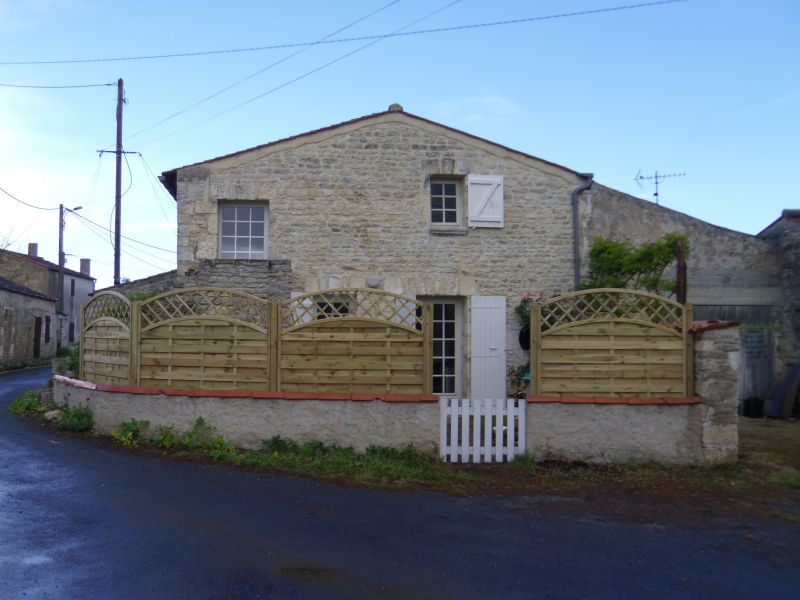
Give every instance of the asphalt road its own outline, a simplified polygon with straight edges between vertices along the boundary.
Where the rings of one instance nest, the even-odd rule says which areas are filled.
[[[455,498],[436,493],[401,493],[352,488],[301,479],[155,458],[113,449],[90,439],[59,436],[39,424],[17,418],[3,409],[21,392],[47,380],[48,369],[36,369],[0,375],[0,567],[0,598],[160,599],[199,598],[296,598],[300,599],[417,598],[567,598],[571,599],[748,598],[800,598],[800,542],[789,560],[768,543],[770,535],[786,536],[786,529],[764,530],[756,538],[726,527],[694,530],[671,526],[536,514],[534,499]]]

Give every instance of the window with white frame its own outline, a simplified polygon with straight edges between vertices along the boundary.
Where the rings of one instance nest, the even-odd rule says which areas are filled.
[[[462,392],[462,352],[461,345],[463,333],[462,321],[463,317],[462,306],[460,299],[452,297],[428,298],[419,298],[427,304],[432,305],[433,368],[432,373],[432,391],[436,394],[452,396],[460,396]]]
[[[462,204],[461,193],[461,186],[459,181],[454,179],[438,179],[432,178],[430,182],[430,194],[431,224],[436,225],[459,225],[461,222]]]
[[[220,205],[219,241],[219,257],[233,259],[265,259],[267,247],[267,222],[268,210],[266,206],[261,204],[226,204]]]

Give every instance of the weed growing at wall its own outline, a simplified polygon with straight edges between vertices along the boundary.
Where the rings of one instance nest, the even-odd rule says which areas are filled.
[[[158,426],[155,430],[153,434],[148,440],[148,442],[160,448],[168,450],[180,447],[181,443],[181,437],[175,430],[173,426]]]
[[[14,414],[21,416],[31,415],[40,413],[44,410],[38,394],[32,390],[19,397],[9,406],[8,410]]]
[[[65,405],[63,408],[63,414],[56,422],[56,426],[59,430],[74,432],[84,432],[91,431],[93,427],[93,419],[91,411],[88,407],[82,406],[75,406]]]
[[[112,433],[112,437],[121,444],[128,447],[134,447],[143,441],[143,432],[149,425],[149,421],[145,420],[140,420],[133,419],[121,422],[118,426]]]

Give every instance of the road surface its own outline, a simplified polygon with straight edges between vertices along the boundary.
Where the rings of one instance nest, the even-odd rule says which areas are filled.
[[[769,537],[791,535],[785,528],[758,526],[759,537],[745,536],[753,529],[687,528],[537,513],[535,498],[458,498],[431,492],[392,492],[354,488],[215,465],[166,460],[120,450],[89,438],[62,436],[35,422],[22,420],[4,410],[18,394],[48,380],[48,369],[31,369],[0,376],[0,598],[163,599],[201,598],[394,599],[637,598],[771,599],[800,597],[800,567],[797,559],[769,544]]]

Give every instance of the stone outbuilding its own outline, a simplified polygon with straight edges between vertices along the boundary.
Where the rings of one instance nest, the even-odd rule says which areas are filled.
[[[690,237],[689,297],[698,318],[740,320],[755,352],[749,363],[757,376],[741,394],[765,393],[774,372],[794,357],[798,349],[796,275],[797,267],[796,240],[789,225],[774,225],[758,236],[728,230],[598,184],[589,175],[412,114],[395,104],[389,110],[164,172],[162,182],[176,200],[178,217],[177,271],[153,280],[150,286],[227,286],[275,300],[331,288],[376,288],[411,296],[434,306],[434,392],[488,398],[506,395],[506,371],[528,361],[519,339],[520,324],[513,310],[524,295],[548,297],[575,289],[588,270],[588,250],[599,235],[638,244],[677,230]]]
[[[82,258],[80,272],[65,267],[64,272],[63,288],[59,294],[59,265],[46,260],[38,255],[38,243],[29,243],[27,254],[6,250],[0,250],[0,275],[55,300],[59,323],[54,323],[54,337],[59,345],[67,345],[80,339],[82,307],[94,292],[96,279],[91,276],[90,259]],[[63,306],[58,302],[62,298]]]
[[[54,299],[35,290],[12,281],[4,277],[0,277],[0,364],[21,364],[29,360],[54,356],[56,348],[56,303]]]

